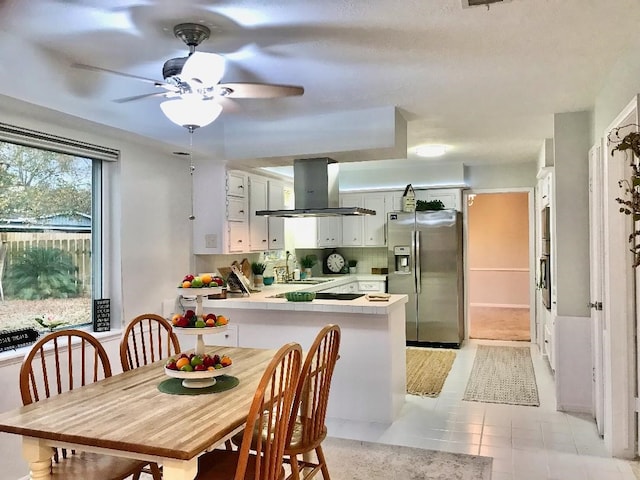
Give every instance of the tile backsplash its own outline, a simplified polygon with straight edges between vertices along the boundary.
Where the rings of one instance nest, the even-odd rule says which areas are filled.
[[[316,255],[319,263],[315,265],[312,270],[314,276],[322,275],[322,263],[325,257],[334,250],[342,254],[347,262],[350,260],[357,260],[357,273],[366,274],[370,274],[373,267],[387,267],[387,247],[337,247],[339,248],[315,249],[296,249],[295,254],[297,259],[310,254]]]

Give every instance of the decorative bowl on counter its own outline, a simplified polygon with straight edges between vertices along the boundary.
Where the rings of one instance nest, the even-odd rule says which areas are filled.
[[[273,276],[265,276],[264,278],[263,276],[263,281],[264,285],[271,285],[274,283],[275,277]]]
[[[288,301],[297,302],[304,302],[313,301],[316,296],[316,292],[295,291],[293,292],[286,292],[285,297]]]

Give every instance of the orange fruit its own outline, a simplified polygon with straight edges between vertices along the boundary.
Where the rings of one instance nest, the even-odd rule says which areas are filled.
[[[216,324],[219,325],[227,325],[228,323],[228,321],[226,317],[222,315],[218,315],[217,317]]]
[[[181,316],[181,315],[177,313],[173,315],[171,320],[173,325],[177,325],[176,324],[178,320]]]
[[[182,288],[190,288],[191,286],[191,282],[189,281],[184,281],[182,284]]]
[[[178,369],[182,369],[182,367],[186,365],[190,365],[190,361],[188,358],[182,357],[176,361],[176,366]]]
[[[201,279],[204,284],[208,284],[211,283],[212,279],[212,275],[207,273],[200,276]]]

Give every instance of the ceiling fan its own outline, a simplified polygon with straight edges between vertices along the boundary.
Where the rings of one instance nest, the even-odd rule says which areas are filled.
[[[191,23],[182,23],[175,26],[173,30],[176,37],[181,39],[189,48],[189,56],[168,59],[163,66],[163,81],[153,79],[79,63],[72,64],[73,67],[92,71],[105,72],[146,82],[166,91],[149,93],[114,100],[118,103],[123,103],[150,97],[161,96],[168,98],[195,96],[202,100],[222,100],[226,98],[271,98],[302,95],[305,89],[300,86],[257,83],[219,83],[224,73],[224,57],[213,53],[195,52],[196,47],[210,36],[210,29],[204,25]]]

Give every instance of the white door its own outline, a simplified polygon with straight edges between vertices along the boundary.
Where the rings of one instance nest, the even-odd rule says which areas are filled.
[[[627,133],[638,128],[638,98],[635,97],[604,132],[603,157],[603,221],[604,225],[603,240],[604,259],[603,264],[603,333],[604,401],[604,445],[614,457],[631,458],[637,451],[637,416],[634,409],[635,386],[638,379],[636,334],[637,330],[635,281],[632,263],[633,258],[628,241],[633,226],[630,217],[619,213],[620,206],[615,199],[623,194],[618,182],[630,176],[629,158],[622,152],[612,150]],[[614,136],[608,140],[619,127],[619,137]]]
[[[593,346],[592,352],[593,356],[593,400],[595,418],[599,434],[604,435],[604,381],[603,358],[603,311],[602,307],[603,291],[603,260],[604,256],[603,245],[603,215],[604,201],[602,192],[603,172],[603,159],[601,153],[601,144],[593,146],[589,153],[589,220],[590,242],[590,299]]]

